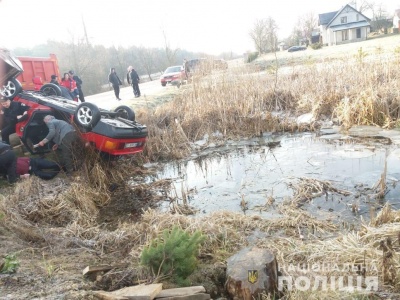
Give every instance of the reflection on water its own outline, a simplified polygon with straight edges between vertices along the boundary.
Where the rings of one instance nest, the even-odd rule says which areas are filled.
[[[389,189],[384,201],[391,201],[395,206],[399,195],[399,190],[395,184],[400,176],[399,152],[393,147],[372,141],[367,144],[361,144],[336,140],[320,139],[310,134],[294,136],[280,136],[280,145],[276,147],[270,147],[267,139],[256,139],[240,143],[232,143],[222,148],[214,149],[213,154],[201,156],[184,162],[167,164],[158,175],[158,179],[173,178],[177,195],[182,195],[181,191],[190,191],[188,199],[190,205],[198,209],[200,214],[220,210],[241,211],[241,202],[243,198],[250,209],[245,213],[252,214],[257,213],[270,218],[278,213],[272,208],[266,211],[256,208],[265,205],[269,197],[273,196],[275,205],[293,196],[293,191],[288,187],[288,183],[294,183],[298,178],[303,177],[330,181],[335,188],[351,191],[352,195],[346,197],[338,194],[328,193],[328,197],[324,196],[315,199],[303,207],[317,216],[324,217],[328,214],[332,218],[346,217],[346,219],[358,217],[350,211],[355,202],[359,209],[358,214],[368,218],[369,214],[369,208],[367,196],[360,189],[371,188],[379,179],[384,169],[385,159],[387,155],[387,181]]]

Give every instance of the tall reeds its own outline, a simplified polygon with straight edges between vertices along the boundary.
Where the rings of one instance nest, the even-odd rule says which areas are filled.
[[[298,130],[294,117],[306,113],[312,113],[316,119],[327,118],[333,119],[345,129],[355,125],[376,125],[390,128],[397,125],[400,101],[400,76],[399,61],[393,56],[358,58],[349,54],[349,58],[313,60],[304,61],[296,65],[289,63],[255,72],[253,67],[246,66],[215,72],[207,76],[195,76],[189,85],[183,85],[174,100],[154,110],[141,112],[141,121],[149,126],[150,135],[146,150],[150,159],[156,160],[162,158],[180,158],[185,156],[191,148],[187,145],[201,138],[206,134],[210,135],[218,130],[227,138],[255,136],[265,131],[293,131]],[[180,127],[178,132],[175,121],[178,120]]]

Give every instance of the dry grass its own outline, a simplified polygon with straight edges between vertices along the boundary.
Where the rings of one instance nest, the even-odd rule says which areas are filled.
[[[139,264],[140,254],[144,246],[166,229],[170,229],[176,225],[190,232],[200,230],[207,238],[201,249],[199,256],[215,262],[222,261],[243,247],[248,245],[253,238],[254,231],[263,232],[256,242],[259,247],[266,247],[273,250],[280,264],[311,264],[315,263],[334,264],[375,264],[380,272],[367,273],[368,276],[377,275],[392,291],[398,291],[398,274],[391,271],[400,269],[399,251],[400,215],[387,205],[370,224],[364,224],[359,231],[339,233],[337,226],[331,222],[318,220],[307,213],[290,205],[278,207],[283,217],[276,219],[264,219],[258,216],[248,216],[237,213],[219,211],[209,216],[195,218],[176,213],[162,213],[150,209],[143,212],[140,220],[134,223],[120,223],[115,230],[107,229],[96,221],[99,206],[93,200],[89,201],[95,194],[83,198],[83,194],[75,194],[76,185],[72,184],[67,188],[61,180],[58,187],[54,189],[52,197],[40,197],[44,192],[43,182],[33,178],[25,185],[18,184],[13,195],[0,199],[0,210],[5,211],[5,217],[1,222],[24,239],[35,242],[42,241],[53,247],[79,247],[99,253],[130,252],[133,267]],[[333,299],[344,298],[345,294],[333,291],[318,298],[319,290],[313,294],[314,299]],[[307,292],[293,291],[285,294],[285,299],[305,299]],[[64,196],[73,193],[78,199]],[[37,193],[38,197],[32,197],[30,193]],[[90,189],[84,193],[96,193]]]
[[[254,73],[255,69],[247,66],[215,72],[212,76],[194,78],[192,84],[181,87],[181,92],[169,103],[154,110],[140,111],[138,118],[150,128],[150,134],[146,149],[146,155],[152,160],[185,157],[191,150],[190,143],[203,138],[204,135],[218,131],[222,133],[225,139],[230,138],[256,136],[265,131],[293,131],[302,130],[292,117],[311,112],[316,119],[333,118],[346,129],[356,124],[373,124],[389,128],[397,125],[400,101],[400,60],[394,48],[389,50],[389,56],[375,56],[375,60],[367,56],[359,55],[357,51],[342,58],[334,60],[330,58],[305,60],[301,62],[288,62]],[[278,116],[274,112],[281,112]]]
[[[290,202],[293,205],[298,207],[303,205],[306,202],[310,201],[315,198],[325,195],[327,200],[328,196],[328,192],[340,194],[346,196],[350,196],[351,192],[333,187],[333,186],[329,181],[325,181],[319,180],[312,178],[298,178],[298,183],[290,183],[287,185],[294,190],[294,195]]]

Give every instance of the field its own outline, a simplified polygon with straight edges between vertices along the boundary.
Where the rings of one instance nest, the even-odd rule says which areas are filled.
[[[259,136],[264,132],[293,132],[318,130],[322,121],[329,121],[342,127],[344,131],[354,125],[375,125],[384,128],[397,128],[400,102],[400,40],[398,35],[357,43],[291,53],[285,52],[266,55],[247,65],[239,60],[231,62],[228,70],[194,78],[186,85],[174,90],[173,98],[162,94],[159,106],[133,104],[138,120],[148,126],[150,134],[145,152],[135,157],[110,164],[99,161],[94,153],[87,153],[87,159],[78,177],[71,182],[62,176],[50,182],[43,182],[35,178],[1,190],[0,205],[0,255],[7,261],[18,263],[19,267],[15,273],[0,274],[0,299],[95,299],[92,290],[113,290],[140,282],[163,282],[165,287],[175,285],[168,277],[152,274],[139,264],[141,251],[165,229],[172,229],[175,224],[190,233],[200,230],[206,236],[199,253],[200,265],[190,279],[192,285],[204,285],[213,298],[223,296],[223,286],[217,273],[224,271],[226,258],[250,243],[248,239],[257,228],[269,237],[258,241],[258,246],[271,248],[281,264],[317,263],[350,263],[361,266],[367,261],[378,267],[367,275],[379,277],[379,290],[367,294],[338,291],[292,291],[285,294],[284,299],[394,299],[398,298],[400,278],[398,250],[400,226],[400,214],[386,205],[377,213],[371,211],[371,221],[354,228],[345,228],[328,221],[321,221],[292,205],[283,205],[278,208],[285,217],[277,220],[267,220],[259,217],[223,211],[204,217],[187,216],[191,209],[185,203],[174,205],[173,211],[160,213],[154,208],[170,186],[168,181],[147,182],[143,178],[153,171],[142,167],[144,163],[163,162],[187,157],[193,152],[193,143],[208,134],[212,143],[221,144],[228,140]],[[110,272],[93,280],[83,278],[82,271],[87,265],[120,265]],[[299,125],[294,118],[304,113],[312,113],[316,121],[306,125]],[[319,182],[308,183],[318,190]],[[307,193],[308,189],[300,187],[299,193]]]

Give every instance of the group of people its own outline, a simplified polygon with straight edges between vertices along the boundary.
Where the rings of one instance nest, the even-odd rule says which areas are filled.
[[[128,71],[126,76],[128,84],[132,86],[134,95],[136,97],[140,97],[141,95],[140,89],[139,86],[140,78],[138,74],[135,69],[131,66],[129,66],[127,70]],[[116,99],[117,100],[123,100],[119,97],[120,91],[120,85],[122,85],[122,82],[118,76],[116,72],[115,68],[111,68],[108,76],[108,80],[111,85],[112,85]]]
[[[82,90],[82,86],[83,82],[79,76],[75,74],[73,70],[71,70],[67,73],[64,73],[64,75],[60,82],[58,80],[58,76],[53,74],[52,76],[51,74],[51,79],[50,83],[57,84],[55,85],[61,86],[60,87],[62,91],[62,96],[73,100],[78,99],[78,97],[81,102],[85,102],[84,95]]]
[[[43,121],[47,125],[49,132],[45,138],[37,144],[33,148],[42,147],[51,141],[54,144],[52,150],[56,152],[60,163],[41,158],[17,157],[14,150],[10,145],[10,135],[16,131],[16,124],[24,119],[27,114],[29,107],[19,102],[15,102],[0,96],[0,103],[3,109],[0,111],[2,123],[3,122],[1,131],[2,141],[0,141],[0,173],[7,178],[10,183],[14,183],[21,178],[26,178],[33,174],[41,178],[46,180],[54,178],[63,168],[69,177],[76,169],[78,165],[74,156],[74,149],[80,149],[79,145],[81,141],[73,126],[69,123],[65,121],[56,119],[51,115],[45,116]]]

